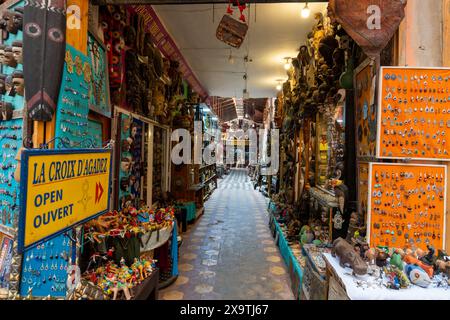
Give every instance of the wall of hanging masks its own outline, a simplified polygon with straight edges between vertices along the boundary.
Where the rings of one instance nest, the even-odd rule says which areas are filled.
[[[141,179],[143,175],[143,156],[142,145],[143,129],[144,123],[137,119],[133,118],[130,130],[130,138],[132,139],[132,143],[131,147],[133,167],[132,167],[130,180],[129,184],[130,188],[130,192],[135,199],[140,199],[141,195]]]
[[[71,264],[73,258],[74,250],[71,238],[66,234],[62,234],[27,250],[24,254],[22,263],[21,284],[20,294],[23,296],[30,294],[35,297],[44,297],[48,296],[57,297],[65,297],[66,293],[66,284],[68,276],[68,268]]]
[[[356,81],[355,99],[357,138],[357,157],[375,157],[376,153],[377,121],[377,117],[375,101],[375,95],[376,73],[375,67],[365,62],[362,66],[360,71],[356,73],[355,79]]]
[[[83,141],[88,138],[87,132],[89,107],[88,103],[89,99],[89,89],[91,69],[90,65],[86,57],[81,53],[69,45],[66,45],[66,56],[57,113],[56,122],[56,136],[68,138],[71,147],[76,147],[81,145]]]
[[[140,205],[136,201],[140,199],[141,185],[140,187],[142,172],[142,138],[143,122],[122,113],[121,118],[121,162],[119,178],[119,198],[120,202],[119,207],[122,208],[126,202],[131,201],[135,206]]]
[[[379,132],[377,156],[383,158],[405,158],[434,160],[439,159],[450,159],[450,144],[447,140],[450,133],[450,69],[391,68],[383,67],[381,71],[380,99],[379,108],[380,117],[379,122]]]
[[[418,247],[427,250],[427,245],[431,245],[436,249],[442,249],[445,236],[445,228],[446,184],[446,166],[430,165],[419,165],[370,163],[369,208],[370,215],[368,221],[370,243],[371,247],[379,246],[387,246],[403,248]]]

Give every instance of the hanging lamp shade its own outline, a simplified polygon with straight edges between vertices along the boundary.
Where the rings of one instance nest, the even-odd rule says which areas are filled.
[[[216,35],[217,39],[235,48],[239,48],[242,44],[245,38],[246,34],[248,30],[248,25],[237,20],[227,14],[223,16],[223,17],[217,28]]]

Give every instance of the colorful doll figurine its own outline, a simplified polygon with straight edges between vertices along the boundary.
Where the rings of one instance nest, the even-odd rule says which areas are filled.
[[[152,274],[153,270],[152,263],[150,261],[146,260],[145,259],[144,266],[144,274],[146,278]]]
[[[145,279],[144,274],[144,266],[142,262],[141,260],[138,266],[140,277],[141,280],[144,280]]]
[[[399,253],[395,252],[391,255],[390,259],[390,263],[391,265],[396,267],[400,270],[403,270],[404,265],[402,259],[401,255]]]

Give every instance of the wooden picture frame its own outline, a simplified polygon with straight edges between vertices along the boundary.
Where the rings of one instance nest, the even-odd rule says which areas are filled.
[[[88,40],[87,51],[87,55],[91,65],[91,81],[89,91],[90,91],[89,104],[89,109],[108,118],[112,118],[109,84],[109,75],[108,68],[107,49],[103,42],[99,39],[94,30],[90,28],[88,32],[87,42]],[[94,57],[100,60],[97,63],[94,59]],[[96,56],[94,51],[98,51],[98,56]]]

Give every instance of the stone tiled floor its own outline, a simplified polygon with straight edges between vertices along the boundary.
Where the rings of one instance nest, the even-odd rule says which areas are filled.
[[[186,299],[193,300],[216,299],[236,299],[240,300],[257,299],[283,300],[294,299],[290,286],[288,273],[268,228],[267,204],[264,197],[258,192],[254,190],[245,169],[235,169],[224,179],[219,181],[219,187],[205,205],[205,214],[183,234],[184,242],[180,249],[179,276],[176,282],[168,288],[160,291],[160,299]]]

